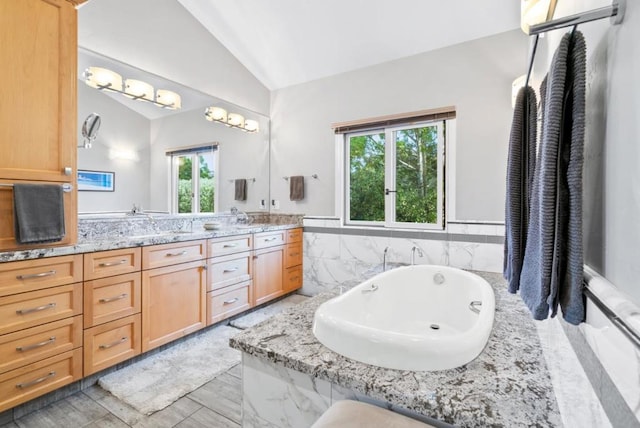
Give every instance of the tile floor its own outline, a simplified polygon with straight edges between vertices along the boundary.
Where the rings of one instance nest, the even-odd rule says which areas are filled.
[[[59,427],[78,428],[82,427],[101,428],[124,428],[128,427],[143,428],[167,428],[171,427],[184,428],[232,428],[241,426],[241,365],[238,364],[192,392],[181,398],[168,407],[149,416],[140,413],[101,388],[95,385],[25,416],[15,421],[1,426],[0,428],[40,428]]]

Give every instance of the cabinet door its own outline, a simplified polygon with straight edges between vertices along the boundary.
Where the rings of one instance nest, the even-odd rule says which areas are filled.
[[[76,183],[77,123],[76,92],[77,69],[77,14],[74,5],[65,0],[22,0],[0,2],[0,80],[0,123],[0,178],[8,179],[67,182]]]
[[[143,271],[142,278],[142,349],[145,352],[202,328],[206,325],[206,276],[203,261],[175,265],[171,266]]]
[[[15,238],[15,232],[13,198],[13,187],[3,186],[5,184],[15,184],[16,180],[6,180],[0,178],[0,251],[19,249],[39,248],[55,246],[68,245],[75,243],[77,239],[77,193],[75,189],[69,192],[63,192],[65,235],[62,240],[51,243],[23,244],[18,244]],[[4,144],[4,141],[0,140],[0,159],[2,156],[1,152],[9,144]],[[42,183],[35,181],[22,181],[22,183]],[[0,177],[2,177],[2,171],[0,171]],[[0,123],[4,120],[0,118]]]
[[[259,305],[283,294],[283,263],[285,255],[285,246],[278,246],[255,251],[253,276],[254,286],[254,305]]]

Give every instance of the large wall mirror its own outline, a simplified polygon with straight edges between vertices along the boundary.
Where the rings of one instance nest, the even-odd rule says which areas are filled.
[[[78,142],[84,141],[80,131],[84,119],[93,112],[101,116],[101,128],[90,149],[78,148],[78,171],[113,173],[114,181],[113,191],[81,190],[78,197],[78,209],[80,213],[129,211],[134,204],[146,210],[165,212],[172,212],[172,188],[180,178],[172,174],[172,158],[166,152],[175,149],[214,144],[218,148],[211,153],[200,158],[200,176],[214,183],[215,212],[227,211],[233,206],[244,211],[259,211],[264,200],[265,208],[269,208],[269,118],[265,116],[232,104],[89,50],[80,47],[78,57]],[[168,109],[151,103],[129,98],[119,93],[97,89],[85,84],[85,70],[90,67],[104,68],[119,74],[124,79],[133,79],[151,84],[155,91],[162,89],[178,93],[181,98],[181,109]],[[208,106],[215,106],[257,122],[260,131],[252,133],[206,120],[204,113]],[[236,200],[235,185],[236,179],[247,179],[245,200]]]

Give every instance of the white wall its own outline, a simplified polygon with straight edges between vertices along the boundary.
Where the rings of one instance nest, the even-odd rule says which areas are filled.
[[[78,193],[78,212],[115,211],[129,210],[134,203],[149,209],[149,143],[150,121],[102,93],[79,82],[78,87],[78,143],[82,143],[81,127],[86,117],[94,111],[101,116],[101,127],[91,149],[78,149],[78,169],[83,169],[115,172],[115,192],[104,192],[82,191]],[[139,160],[110,159],[110,150],[125,150],[136,154]]]
[[[269,139],[268,135],[269,123],[266,117],[254,117],[259,120],[260,133],[248,133],[205,120],[201,108],[151,121],[150,151],[150,186],[151,190],[150,203],[151,209],[165,211],[170,210],[168,197],[170,192],[169,182],[169,160],[165,153],[166,149],[216,142],[220,145],[216,154],[218,158],[218,205],[215,211],[227,211],[232,205],[243,211],[255,211],[259,209],[260,200],[264,199],[268,207],[269,191]],[[228,181],[237,178],[256,178],[256,182],[247,182],[247,201],[234,201],[234,184]]]
[[[78,14],[78,42],[81,46],[190,87],[263,114],[269,115],[269,91],[176,0],[91,0],[80,8]]]
[[[503,221],[507,145],[511,120],[511,82],[525,71],[527,55],[527,37],[520,31],[513,31],[334,76],[271,92],[272,135],[272,199],[279,199],[282,212],[293,212],[311,215],[334,215],[334,136],[330,127],[331,123],[376,116],[454,105],[457,111],[456,216],[458,220],[484,220]],[[289,202],[288,183],[281,177],[293,175],[310,175],[319,174],[319,180],[307,180],[305,201]]]

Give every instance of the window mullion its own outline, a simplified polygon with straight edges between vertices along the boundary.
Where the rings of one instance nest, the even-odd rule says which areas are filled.
[[[192,155],[192,213],[200,213],[199,200],[199,187],[200,189],[199,180],[199,173],[200,169],[199,160],[199,156],[196,152],[196,154]]]
[[[392,130],[387,128],[385,131],[385,189],[389,189],[391,192],[387,195],[385,195],[385,227],[390,227],[395,220],[396,192],[395,163],[395,134]]]

